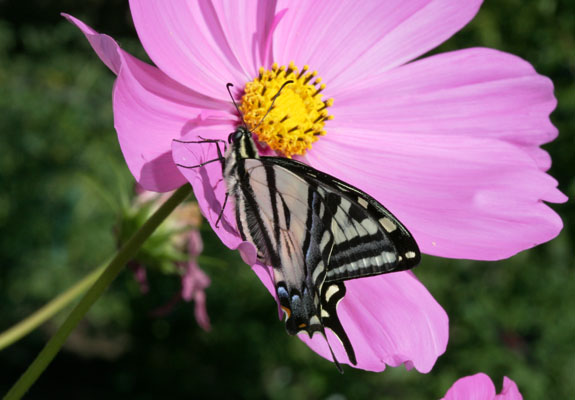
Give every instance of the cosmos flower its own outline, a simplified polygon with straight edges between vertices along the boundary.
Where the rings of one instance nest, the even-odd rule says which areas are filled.
[[[226,190],[218,162],[199,169],[180,168],[175,165],[192,166],[217,157],[215,146],[174,143],[175,138],[186,141],[202,138],[225,139],[241,122],[224,86],[231,81],[246,122],[254,130],[283,81],[292,80],[277,100],[274,108],[255,132],[262,153],[294,157],[358,187],[379,200],[408,227],[424,253],[445,257],[490,260],[505,258],[555,237],[563,226],[560,218],[542,201],[561,202],[566,197],[556,189],[557,182],[544,172],[550,167],[550,156],[538,146],[554,139],[558,132],[548,119],[556,103],[551,80],[537,74],[531,65],[516,56],[484,48],[471,48],[412,61],[445,41],[473,18],[482,1],[437,0],[338,2],[316,1],[131,1],[131,12],[140,40],[155,66],[148,65],[121,50],[111,37],[99,34],[73,17],[67,16],[83,32],[104,63],[118,76],[113,95],[115,125],[126,162],[137,181],[148,190],[169,191],[189,181],[206,218],[227,247],[237,248],[273,295],[273,286],[265,267],[256,263],[254,247],[238,238],[232,206],[224,210],[222,223],[215,227]],[[338,308],[339,317],[357,353],[359,368],[377,371],[403,364],[427,373],[447,346],[448,322],[445,312],[410,272],[347,281],[347,293]],[[321,355],[331,360],[325,341],[317,335],[312,339],[300,337]],[[344,350],[331,338],[337,359],[347,361]]]
[[[479,373],[474,375],[461,378],[455,382],[453,386],[448,390],[445,396],[440,400],[522,400],[523,398],[518,389],[516,384],[510,379],[504,376],[502,392],[497,396],[494,385],[489,377],[483,373]]]

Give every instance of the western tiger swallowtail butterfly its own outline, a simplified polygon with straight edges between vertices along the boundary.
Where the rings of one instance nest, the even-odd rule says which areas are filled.
[[[327,340],[335,365],[341,369],[325,333],[326,328],[330,329],[341,341],[351,364],[357,364],[355,351],[337,315],[337,306],[346,294],[345,280],[353,279],[410,269],[418,264],[421,256],[416,241],[398,219],[375,199],[351,185],[298,161],[286,158],[260,156],[250,130],[244,124],[229,135],[228,141],[209,139],[185,143],[216,143],[219,158],[194,166],[179,166],[187,168],[196,168],[216,161],[220,161],[227,190],[222,212],[229,196],[233,199],[238,231],[243,240],[250,242],[256,247],[258,260],[271,267],[277,298],[284,313],[287,332],[292,335],[304,332],[311,337],[318,332]],[[219,143],[230,144],[223,154],[219,147]]]

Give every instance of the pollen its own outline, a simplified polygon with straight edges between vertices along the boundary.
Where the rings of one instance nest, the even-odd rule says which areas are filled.
[[[246,84],[240,107],[245,122],[250,130],[257,135],[258,140],[264,143],[277,153],[290,158],[294,155],[303,155],[311,148],[313,143],[326,133],[324,126],[326,121],[334,118],[326,111],[333,103],[333,99],[323,100],[322,92],[326,87],[315,71],[310,72],[307,64],[299,71],[292,61],[287,67],[274,64],[270,71],[260,67],[258,77]],[[284,86],[280,94],[276,97],[280,89],[287,81],[293,81]]]

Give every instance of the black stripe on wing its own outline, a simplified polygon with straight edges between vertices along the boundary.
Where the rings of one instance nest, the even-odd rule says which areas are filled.
[[[328,264],[327,281],[337,281],[380,274],[397,270],[398,256],[396,248],[383,231],[377,221],[373,220],[363,207],[355,203],[340,192],[326,191],[326,187],[319,187],[318,191],[324,198],[328,209],[326,213],[332,221],[330,229],[334,238],[334,244]]]
[[[417,244],[407,229],[384,207],[376,200],[362,191],[334,177],[316,170],[295,160],[273,157],[261,157],[263,164],[280,166],[309,183],[323,198],[326,209],[322,215],[324,225],[329,226],[334,237],[334,244],[328,264],[326,282],[338,281],[410,269],[420,262],[420,253]]]
[[[280,166],[263,163],[261,159],[246,159],[244,167],[249,177],[241,186],[247,186],[242,191],[235,209],[239,209],[239,225],[247,238],[252,240],[263,256],[262,261],[273,260],[272,266],[285,272],[292,271],[301,271],[302,278],[319,287],[326,277],[324,264],[328,261],[333,244],[333,236],[331,232],[331,213],[316,185]],[[295,246],[302,257],[292,257],[287,253],[287,241]],[[247,232],[244,226],[246,220],[254,220]]]
[[[275,232],[268,231],[264,218],[261,213],[259,204],[250,182],[250,176],[245,170],[245,159],[239,159],[237,162],[239,175],[236,197],[237,204],[235,204],[237,225],[243,240],[247,240],[253,243],[256,247],[258,251],[258,258],[267,264],[275,267],[279,267],[281,263],[279,253],[280,250],[277,245]],[[274,222],[277,227],[277,204],[274,208]]]
[[[323,285],[321,295],[322,317],[322,322],[326,328],[330,329],[334,332],[341,342],[347,354],[349,361],[356,366],[357,361],[354,349],[337,315],[337,305],[346,294],[345,282],[337,282],[335,283],[327,283]]]

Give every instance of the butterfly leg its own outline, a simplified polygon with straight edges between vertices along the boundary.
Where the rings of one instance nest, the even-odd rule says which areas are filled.
[[[219,143],[223,143],[224,147],[224,152],[227,151],[227,141],[222,139],[209,139],[198,136],[202,141],[202,143],[216,143],[219,148]]]
[[[226,192],[223,204],[217,218],[215,225],[216,229],[218,227],[218,223],[219,223],[223,215],[223,213],[225,209],[229,195],[227,192]]]
[[[225,152],[227,149],[227,143],[225,140],[221,139],[212,139],[204,138],[200,136],[197,137],[201,140],[197,141],[185,141],[177,139],[173,139],[174,142],[185,144],[195,144],[212,143],[216,144],[218,153],[219,159],[223,159],[222,153],[219,144],[223,142]]]
[[[202,140],[198,141],[184,141],[176,139],[172,140],[179,143],[188,144],[193,144],[212,143],[216,144],[217,154],[218,152],[218,158],[201,163],[197,165],[191,166],[187,166],[180,164],[176,163],[176,165],[180,167],[189,169],[198,168],[211,163],[218,161],[222,164],[222,169],[223,171],[225,158],[224,157],[219,146],[219,142],[223,142],[225,147],[225,140],[219,139],[207,139],[200,137],[198,137]]]
[[[218,158],[204,162],[194,166],[186,166],[176,163],[176,165],[180,167],[189,169],[198,168],[211,163],[218,161],[222,163],[222,170],[224,167],[224,163],[225,159],[221,150],[219,146],[220,142],[224,144],[224,151],[226,148],[226,141],[221,139],[208,139],[198,136],[202,140],[198,141],[183,141],[175,139],[173,140],[179,143],[189,144],[192,143],[200,144],[203,143],[212,143],[216,144],[217,154],[218,152]],[[224,210],[228,199],[229,195],[226,191],[226,193],[223,204],[219,213],[215,225],[216,229],[223,215]]]
[[[192,169],[201,167],[203,166],[217,161],[222,162],[224,161],[223,156],[222,158],[218,158],[201,163],[197,165],[191,166],[187,166],[180,164],[176,163],[177,166],[180,167],[188,169]]]
[[[198,136],[201,140],[197,141],[185,141],[177,139],[173,139],[173,141],[184,144],[193,144],[212,143],[218,143],[223,142],[225,145],[226,141],[222,139],[209,139]]]
[[[331,344],[330,344],[324,329],[322,330],[322,334],[324,338],[325,339],[329,349],[334,363],[336,367],[341,374],[345,373],[344,372],[332,349]]]

